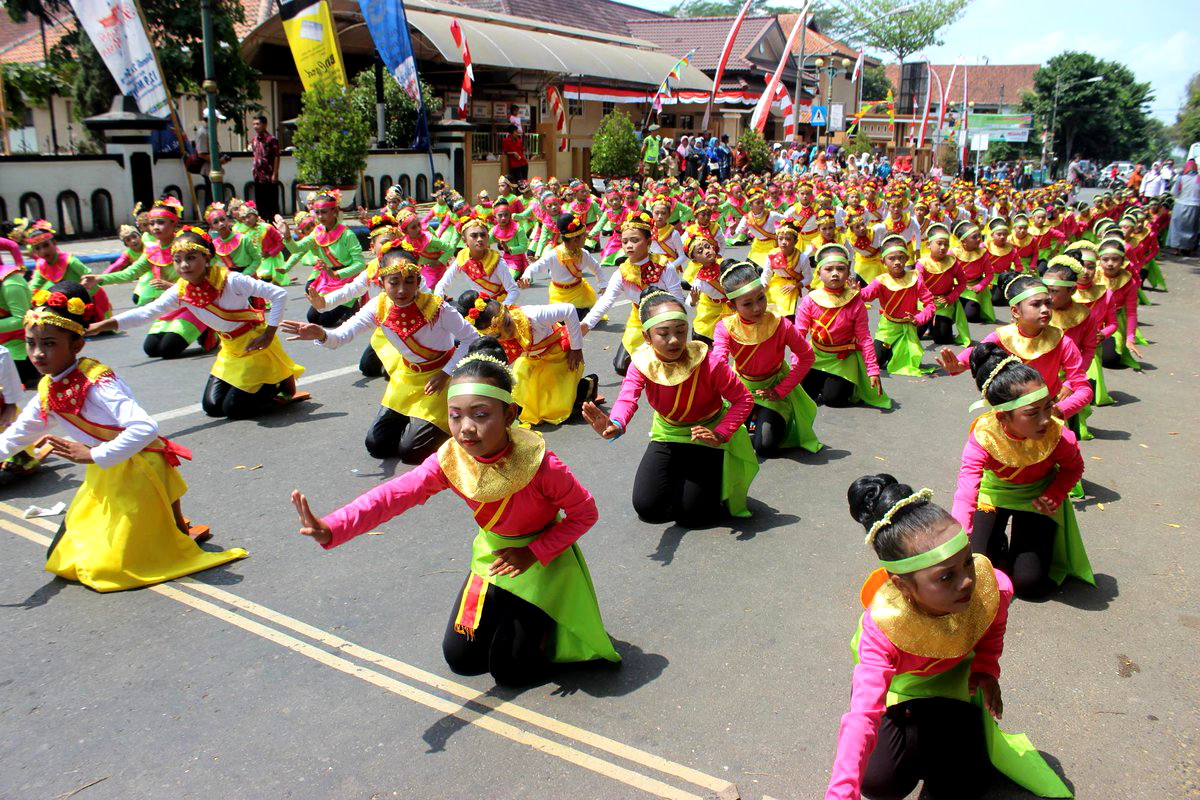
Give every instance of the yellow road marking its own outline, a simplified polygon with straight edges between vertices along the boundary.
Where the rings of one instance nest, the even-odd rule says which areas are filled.
[[[176,582],[343,652],[457,697],[594,748],[703,787],[723,797],[737,797],[735,784],[503,700],[484,695],[471,688],[363,647],[224,590],[184,577]],[[566,760],[659,797],[688,798],[699,797],[657,780],[477,712],[334,655],[169,585],[155,585],[147,588],[350,675],[438,711],[452,715],[511,740]],[[0,518],[0,527],[39,545],[48,546],[51,539]],[[39,517],[21,521],[57,533],[58,526]],[[0,501],[0,511],[21,519],[21,512],[15,507]]]

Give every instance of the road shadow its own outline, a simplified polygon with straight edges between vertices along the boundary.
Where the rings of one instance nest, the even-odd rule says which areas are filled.
[[[1127,431],[1113,429],[1111,430],[1101,429],[1090,426],[1087,428],[1094,438],[1098,440],[1120,440],[1122,441],[1131,439],[1131,434]]]
[[[226,418],[216,418],[204,417],[205,421],[188,427],[171,432],[167,438],[174,439],[215,428],[223,425],[230,421]]]
[[[1018,785],[994,768],[983,792],[977,796],[977,800],[1028,800],[1039,796]],[[1052,755],[1042,751],[1037,751],[1045,760],[1047,764],[1064,782],[1074,796],[1075,785],[1066,778],[1060,761]],[[926,797],[922,793],[920,797]]]
[[[76,465],[61,459],[51,458],[32,473],[25,475],[20,475],[4,470],[0,470],[0,488],[17,487],[28,487],[32,490],[28,494],[43,497],[62,491],[69,480],[70,469]],[[37,504],[42,505],[41,500]]]
[[[349,416],[347,411],[319,411],[325,406],[314,400],[308,400],[272,409],[260,416],[248,421],[256,422],[260,427],[270,429],[286,427],[293,424],[317,422],[333,418]]]
[[[1096,583],[1095,587],[1075,579],[1068,578],[1059,589],[1057,593],[1052,593],[1046,600],[1059,602],[1077,609],[1088,611],[1100,611],[1107,610],[1113,601],[1119,597],[1119,586],[1116,577],[1096,572],[1094,576]]]
[[[727,521],[738,541],[747,541],[754,538],[758,534],[799,522],[801,518],[796,514],[782,513],[777,509],[755,498],[748,498],[747,505],[753,516],[749,518],[732,518]]]
[[[660,537],[660,541],[654,553],[650,554],[649,559],[659,563],[664,567],[671,564],[684,535],[691,529],[676,525],[671,525],[665,529]]]
[[[23,610],[31,610],[43,606],[60,593],[70,582],[60,577],[56,576],[18,603],[0,603],[0,608],[19,608]]]
[[[826,445],[816,453],[811,453],[801,448],[796,448],[785,451],[774,457],[775,460],[788,460],[803,464],[816,466],[825,465],[845,458],[851,455],[850,451],[834,448]]]
[[[1099,504],[1116,502],[1121,499],[1120,493],[1099,484],[1083,479],[1082,484],[1085,494],[1085,499],[1073,503],[1077,511]]]
[[[222,565],[188,576],[200,583],[215,586],[234,586],[240,584],[244,579],[244,575],[231,571],[231,567],[243,559],[237,561]],[[216,545],[211,541],[199,546],[207,552],[221,552],[227,548]]]
[[[1119,405],[1126,405],[1140,402],[1140,398],[1123,391],[1117,390],[1110,390],[1109,393],[1110,397]]]

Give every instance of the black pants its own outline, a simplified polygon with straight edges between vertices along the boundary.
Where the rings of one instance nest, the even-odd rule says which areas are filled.
[[[1116,338],[1111,336],[1102,341],[1100,346],[1101,362],[1102,366],[1107,369],[1123,369],[1127,368],[1116,348]]]
[[[360,358],[359,365],[360,373],[366,377],[371,378],[383,377],[386,373],[382,362],[372,346],[368,345],[364,350]]]
[[[630,354],[623,345],[619,345],[612,361],[614,371],[623,378],[626,374],[632,358]]]
[[[750,438],[756,454],[763,456],[770,456],[778,452],[781,447],[787,432],[787,422],[782,415],[769,408],[756,404],[751,411],[746,424],[749,429]]]
[[[1045,596],[1055,587],[1049,576],[1056,526],[1053,519],[1040,513],[997,508],[994,512],[975,511],[971,541],[972,552],[985,554],[996,567],[1011,576],[1016,596],[1022,598],[1037,598]],[[1011,519],[1011,534],[1004,535]]]
[[[460,675],[477,675],[489,672],[498,685],[518,687],[539,683],[545,679],[549,666],[544,647],[549,635],[553,632],[555,623],[541,608],[493,584],[488,584],[480,622],[471,638],[455,631],[455,622],[459,608],[458,601],[453,605],[442,643],[445,661],[452,671]],[[462,590],[454,596],[462,598]]]
[[[183,336],[172,332],[150,333],[145,338],[143,342],[143,350],[146,355],[155,358],[171,359],[181,357],[189,344]]]
[[[280,389],[279,384],[265,384],[256,392],[252,393],[241,390],[210,374],[202,396],[202,407],[207,416],[237,419],[246,419],[259,416],[275,406],[274,400]]]
[[[967,299],[962,299],[961,302],[968,322],[977,323],[983,322],[982,315],[982,309],[979,303],[975,301]]]
[[[955,343],[955,333],[954,322],[952,318],[935,315],[930,322],[930,331],[934,343],[944,345]]]
[[[919,781],[925,781],[922,797],[931,800],[967,798],[977,796],[987,784],[979,779],[995,772],[987,757],[979,708],[966,701],[935,697],[907,701],[890,707],[881,720],[876,745],[868,760],[861,786],[862,796],[871,800],[901,800],[916,788]]]
[[[381,459],[396,458],[407,464],[418,464],[437,449],[449,437],[440,428],[422,419],[409,417],[383,406],[365,437],[365,447],[372,457]]]
[[[651,441],[647,447],[636,472],[632,499],[634,510],[643,521],[656,524],[670,522],[689,528],[708,525],[724,516],[721,497],[724,451],[701,444]]]
[[[21,381],[25,388],[31,390],[36,388],[42,376],[33,365],[31,360],[26,358],[22,359],[14,359],[14,363]]]
[[[269,224],[273,225],[275,215],[280,213],[279,202],[280,185],[275,182],[254,182],[253,187],[254,197],[258,214],[261,219]]]
[[[994,307],[998,308],[1003,307],[1007,307],[1007,302],[1004,293],[1004,288],[998,282],[991,288],[992,295],[991,296]]]
[[[892,356],[892,348],[878,340],[873,340],[873,346],[877,364],[881,370],[886,370]]]
[[[816,403],[830,407],[845,407],[851,405],[854,388],[854,384],[841,377],[814,368],[810,370],[801,383],[804,389]]]
[[[336,328],[351,317],[358,309],[346,306],[338,306],[321,312],[310,306],[307,312],[306,318],[309,323],[319,325],[326,328]]]

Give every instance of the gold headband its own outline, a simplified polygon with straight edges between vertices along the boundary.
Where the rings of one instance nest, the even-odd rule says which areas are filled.
[[[400,274],[409,275],[420,274],[420,266],[408,258],[401,257],[393,260],[385,266],[381,263],[378,268],[377,275],[381,279],[388,276]]]
[[[454,371],[457,373],[463,366],[472,362],[486,362],[501,367],[510,378],[515,381],[512,371],[507,363],[493,356],[480,352],[468,355],[459,361]]]
[[[41,325],[50,325],[62,328],[81,336],[85,334],[85,329],[80,323],[57,314],[52,311],[44,309],[32,309],[26,312],[23,322],[25,328]]]
[[[1024,364],[1023,360],[1016,356],[1010,355],[1001,360],[988,376],[983,383],[980,390],[981,395],[986,399],[987,392],[992,382],[1001,371],[1011,364]]]
[[[172,244],[170,252],[173,254],[188,252],[201,252],[210,256],[212,255],[212,250],[201,243],[188,240],[178,240]]]

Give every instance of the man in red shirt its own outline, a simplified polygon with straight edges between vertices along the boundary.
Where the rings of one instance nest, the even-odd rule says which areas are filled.
[[[516,125],[510,124],[507,132],[501,141],[501,151],[507,160],[506,172],[511,181],[515,183],[528,177],[528,161],[525,151],[523,140]]]

